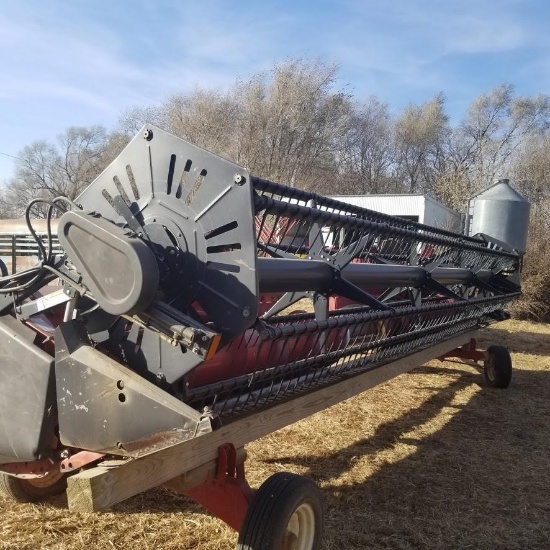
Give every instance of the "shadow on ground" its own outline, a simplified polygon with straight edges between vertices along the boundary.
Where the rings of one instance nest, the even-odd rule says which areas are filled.
[[[474,370],[449,364],[421,367],[407,375],[406,388],[423,392],[422,404],[381,424],[367,437],[361,437],[361,418],[352,407],[338,411],[343,421],[354,425],[353,443],[317,449],[306,454],[297,440],[295,453],[277,448],[268,456],[255,452],[255,469],[297,471],[312,478],[322,487],[326,502],[326,531],[323,550],[347,548],[412,550],[417,549],[550,549],[550,362],[544,357],[550,350],[546,335],[524,332],[510,334],[503,330],[492,329],[480,338],[480,343],[505,345],[514,350],[541,355],[540,362],[517,355],[512,386],[505,391],[486,387],[482,375]],[[185,514],[201,510],[192,502],[157,488],[114,507],[113,512],[129,514],[147,511],[157,515],[177,509]],[[423,428],[442,416],[446,419],[438,429],[420,437]],[[392,397],[399,400],[399,386]],[[391,403],[382,404],[390,410],[391,419]],[[383,456],[395,457],[385,462]],[[290,436],[282,433],[281,440]],[[368,392],[363,399],[371,399]]]
[[[323,487],[327,505],[327,535],[324,548],[459,549],[550,549],[550,423],[550,372],[518,371],[514,373],[514,385],[506,391],[483,387],[464,405],[454,405],[453,401],[459,392],[482,381],[480,375],[465,373],[424,402],[421,406],[379,427],[373,436],[356,441],[349,446],[319,457],[280,456],[273,460],[287,467],[299,466]],[[382,464],[371,477],[341,483],[340,478],[357,466],[356,460],[375,460],[379,454],[399,444],[413,446],[409,455],[394,463]],[[428,437],[411,439],[407,434],[429,421],[447,407],[458,409],[445,426]],[[421,367],[415,373],[436,376],[447,369]]]
[[[523,331],[517,331],[511,332],[503,328],[491,326],[491,328],[482,331],[479,341],[484,347],[493,344],[504,345],[513,353],[524,353],[528,350],[528,354],[550,356],[550,338],[548,334],[542,333]]]

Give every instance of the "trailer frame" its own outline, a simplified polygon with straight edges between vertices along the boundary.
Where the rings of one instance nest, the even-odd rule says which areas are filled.
[[[67,497],[69,509],[74,512],[94,512],[108,508],[141,492],[163,485],[200,500],[202,487],[214,479],[232,484],[236,480],[242,483],[245,477],[235,470],[223,474],[225,457],[220,458],[220,449],[228,445],[240,450],[244,445],[388,381],[431,360],[448,357],[460,357],[466,349],[472,354],[471,343],[479,331],[471,331],[390,362],[377,368],[280,404],[256,414],[252,414],[195,438],[169,446],[142,458],[112,460],[68,477]],[[220,511],[208,507],[208,501],[202,500],[205,506],[233,527],[235,522],[226,521],[232,510]],[[478,358],[485,357],[484,353],[476,349],[475,354]],[[238,453],[239,458],[236,463],[244,462],[244,454]],[[226,509],[234,505],[230,502],[226,502]],[[247,487],[241,493],[246,499]]]

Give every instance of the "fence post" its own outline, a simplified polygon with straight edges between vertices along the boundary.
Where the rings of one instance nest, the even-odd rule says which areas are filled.
[[[11,268],[11,272],[12,274],[16,272],[16,235],[12,233],[12,251]]]

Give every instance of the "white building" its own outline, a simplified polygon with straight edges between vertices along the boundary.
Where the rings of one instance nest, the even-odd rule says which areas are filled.
[[[459,233],[463,231],[463,215],[445,206],[431,197],[420,194],[397,194],[393,195],[379,194],[371,195],[343,195],[329,197],[336,200],[382,213],[400,217],[409,220]]]

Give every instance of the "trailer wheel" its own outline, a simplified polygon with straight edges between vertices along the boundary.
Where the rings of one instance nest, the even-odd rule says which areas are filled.
[[[66,477],[64,473],[57,471],[52,471],[39,478],[25,479],[12,476],[5,473],[0,473],[0,492],[13,500],[21,502],[36,502],[64,492],[67,486]]]
[[[497,388],[507,388],[510,384],[512,376],[512,363],[510,353],[506,347],[498,345],[488,347],[487,352],[487,358],[484,363],[484,374],[488,385]]]
[[[308,479],[292,473],[280,472],[268,478],[260,487],[251,503],[239,534],[237,550],[315,550],[320,547],[323,529],[323,509],[321,493],[315,483]]]

